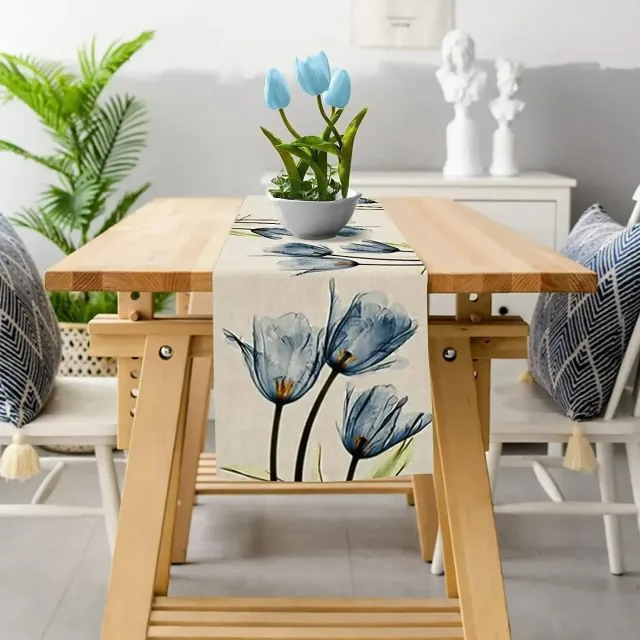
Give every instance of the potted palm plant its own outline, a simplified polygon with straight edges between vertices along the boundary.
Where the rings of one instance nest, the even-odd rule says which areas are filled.
[[[45,167],[54,174],[54,179],[44,189],[38,201],[12,217],[14,224],[41,234],[67,255],[122,220],[151,185],[146,183],[130,191],[122,192],[121,186],[136,167],[147,138],[147,112],[144,104],[132,95],[103,95],[112,78],[153,36],[153,32],[144,32],[133,40],[113,43],[99,56],[94,41],[78,51],[78,70],[74,71],[59,63],[5,53],[0,54],[0,100],[18,100],[29,108],[38,118],[53,144],[52,151],[46,155],[33,153],[8,140],[0,140],[0,150]],[[51,293],[51,300],[59,322],[64,343],[61,371],[65,375],[115,375],[115,362],[109,359],[90,358],[86,325],[98,313],[116,313],[117,295],[111,292],[89,292],[85,293]],[[167,295],[161,294],[156,300],[156,306],[166,304]]]

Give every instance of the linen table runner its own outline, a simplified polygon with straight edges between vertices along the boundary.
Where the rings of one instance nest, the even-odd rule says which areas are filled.
[[[373,201],[359,206],[349,225],[336,238],[325,241],[306,241],[293,238],[278,222],[275,209],[267,199],[258,197],[245,200],[215,267],[213,292],[215,433],[219,475],[223,479],[239,479],[324,482],[368,479],[432,471],[431,418],[427,342],[427,275],[423,265],[381,207]]]

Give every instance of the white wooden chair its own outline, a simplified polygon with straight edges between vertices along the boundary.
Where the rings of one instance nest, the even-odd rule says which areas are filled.
[[[549,502],[527,502],[495,505],[496,514],[548,514],[603,517],[610,570],[613,575],[622,575],[624,570],[619,523],[619,516],[634,515],[640,527],[640,366],[640,317],[633,332],[604,415],[601,419],[580,423],[588,440],[595,444],[599,466],[598,475],[601,500],[597,502],[583,501],[566,501],[561,490],[548,471],[548,467],[562,466],[562,458],[549,455],[533,456],[502,456],[503,443],[510,443],[567,443],[575,423],[561,414],[547,394],[536,385],[518,382],[518,372],[512,368],[494,369],[490,447],[487,457],[490,481],[494,493],[500,466],[531,466],[540,484],[549,498]],[[625,445],[634,503],[618,503],[614,467],[614,444]],[[443,572],[442,548],[438,539],[431,571],[437,575]],[[640,220],[640,186],[633,197],[636,203],[628,224],[637,224]],[[551,444],[549,454],[557,451]]]
[[[113,378],[83,378],[57,377],[51,397],[43,411],[34,421],[23,427],[24,435],[32,445],[92,445],[96,451],[94,456],[64,457],[60,456],[40,457],[42,469],[50,469],[43,479],[29,504],[0,504],[0,517],[104,517],[111,553],[115,544],[120,498],[120,494],[115,469],[113,449],[116,443],[117,380]],[[100,508],[46,504],[67,465],[96,463],[102,503]],[[12,424],[0,422],[0,446],[7,446],[16,432]],[[0,485],[0,503],[2,494],[2,485]]]

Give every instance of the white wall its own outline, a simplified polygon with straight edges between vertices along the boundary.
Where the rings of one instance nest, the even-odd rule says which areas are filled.
[[[105,42],[147,29],[158,30],[157,41],[133,65],[133,69],[156,72],[179,69],[223,70],[230,74],[259,72],[273,65],[290,66],[292,56],[324,47],[343,66],[374,68],[379,60],[435,61],[438,54],[421,52],[358,51],[350,47],[350,0],[108,0],[18,0],[5,3],[0,29],[0,49],[7,51],[24,51],[65,60],[73,59],[77,44],[96,34]],[[529,66],[552,65],[576,62],[594,62],[605,66],[634,68],[640,66],[640,49],[637,45],[637,26],[640,22],[640,1],[631,0],[455,0],[456,25],[473,34],[477,42],[478,56],[491,59],[503,54],[523,60]]]
[[[437,168],[443,143],[439,139],[448,115],[433,79],[433,67],[438,61],[438,51],[357,50],[350,45],[350,2],[346,0],[68,0],[17,0],[4,3],[0,31],[0,49],[73,62],[77,46],[97,34],[99,46],[152,28],[157,37],[123,72],[122,86],[147,100],[152,116],[151,143],[136,177],[136,184],[148,178],[154,182],[154,194],[226,194],[251,189],[265,160],[261,157],[251,166],[252,176],[244,182],[236,180],[231,167],[243,166],[243,153],[232,148],[230,128],[237,127],[237,137],[253,148],[261,149],[255,126],[262,118],[271,123],[261,106],[261,75],[269,66],[278,66],[290,74],[294,56],[326,49],[334,65],[347,67],[363,79],[357,86],[370,105],[378,107],[378,121],[372,108],[370,119],[385,139],[385,154],[378,153],[372,138],[366,142],[367,168]],[[456,25],[475,36],[478,56],[487,60],[503,55],[522,60],[530,70],[578,63],[629,70],[640,68],[636,25],[640,24],[640,0],[456,0]],[[558,127],[557,112],[571,101],[571,82],[546,71],[538,81],[531,75],[537,95],[527,96],[530,105],[520,127],[531,125],[532,166],[555,168],[577,176],[589,150],[582,147],[559,163],[565,149],[551,142],[549,149],[539,149],[542,129]],[[11,213],[34,200],[47,173],[3,153],[0,157],[0,212]],[[38,152],[49,144],[29,112],[14,104],[0,108],[0,136]],[[42,269],[58,257],[45,241],[27,234],[28,245]],[[640,85],[639,76],[617,76],[615,87]],[[601,122],[604,114],[575,98],[580,111],[592,109],[593,122]],[[636,101],[611,99],[611,108],[635,109]],[[429,130],[412,131],[405,125],[428,119]],[[559,89],[569,92],[556,103],[549,97]],[[404,111],[403,119],[392,123],[392,114]],[[580,77],[584,87],[594,86],[592,80]],[[548,119],[541,124],[534,119],[540,113]],[[434,151],[430,155],[422,149],[429,144]],[[591,120],[581,129],[594,130]],[[294,115],[304,121],[304,114],[296,111]],[[629,121],[638,121],[629,111]]]

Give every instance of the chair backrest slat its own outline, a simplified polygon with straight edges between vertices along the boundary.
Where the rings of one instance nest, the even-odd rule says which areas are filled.
[[[618,374],[611,397],[604,415],[605,420],[609,420],[613,419],[623,395],[624,389],[629,379],[629,376],[636,373],[636,366],[640,352],[640,316],[637,320],[633,331]],[[627,225],[628,227],[640,223],[640,186],[638,186],[633,197],[635,204]],[[636,384],[634,379],[634,388],[635,398],[633,415],[636,417],[640,416],[640,384]]]

